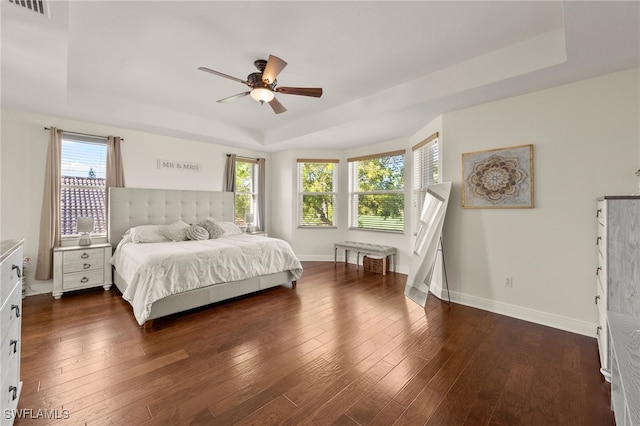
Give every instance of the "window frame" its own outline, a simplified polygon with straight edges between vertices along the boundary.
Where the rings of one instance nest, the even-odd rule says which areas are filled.
[[[258,193],[259,185],[258,178],[259,180],[258,160],[250,158],[238,157],[237,156],[235,165],[234,176],[235,187],[234,194],[234,223],[239,226],[246,226],[246,214],[254,214],[254,219],[252,225],[255,227],[258,222],[257,212]],[[251,191],[249,192],[239,191],[240,185],[238,185],[238,163],[244,163],[251,164],[251,174],[250,178],[251,182]],[[238,217],[238,213],[237,209],[238,205],[238,196],[248,196],[250,200],[249,205],[249,210],[243,213],[242,217]]]
[[[337,228],[338,191],[339,163],[339,159],[297,159],[297,187],[298,191],[297,212],[297,227],[303,229],[330,229]],[[308,224],[304,224],[303,201],[305,196],[315,196],[327,195],[332,196],[333,207],[332,211],[331,224],[324,225],[320,224],[316,225]],[[302,187],[303,179],[302,173],[305,165],[309,163],[330,165],[332,163],[332,187],[333,191],[329,192],[305,192]]]
[[[107,231],[108,213],[106,207],[106,182],[108,147],[108,141],[106,137],[98,137],[67,132],[63,132],[59,162],[60,166],[60,192],[57,197],[60,201],[60,235],[61,241],[66,241],[76,239],[80,236],[76,229],[75,221],[80,217],[85,217],[78,215],[74,218],[73,233],[65,233],[65,227],[63,221],[65,218],[65,206],[62,193],[66,190],[80,189],[91,190],[101,190],[103,198],[103,207],[102,216],[104,219],[104,231],[100,232],[96,229],[98,224],[94,223],[94,230],[91,235],[98,238],[107,236]],[[103,167],[104,172],[103,185],[65,184],[64,177],[73,177],[85,179],[90,177],[71,176],[65,175],[63,171],[64,165],[63,166],[65,147],[65,142],[69,142],[90,145],[99,145],[104,146],[105,153],[103,166],[97,163],[89,170],[99,167]],[[85,209],[85,211],[91,210],[90,206]],[[94,217],[96,223],[98,218]]]
[[[441,166],[440,161],[440,156],[439,133],[436,132],[412,147],[413,155],[413,175],[412,184],[413,188],[412,211],[412,232],[414,236],[418,234],[419,220],[426,195],[428,186],[439,183]]]
[[[404,234],[406,227],[405,222],[406,218],[405,205],[405,181],[406,167],[405,149],[379,153],[364,156],[349,158],[347,159],[349,171],[348,173],[349,185],[349,214],[348,220],[350,230],[359,230],[377,232],[382,232],[400,234]],[[401,195],[402,215],[400,220],[402,224],[402,229],[380,228],[363,227],[358,226],[359,222],[358,205],[354,200],[358,200],[360,195]],[[402,156],[402,188],[390,190],[359,191],[359,180],[358,169],[361,162],[368,160],[373,160],[386,157]]]

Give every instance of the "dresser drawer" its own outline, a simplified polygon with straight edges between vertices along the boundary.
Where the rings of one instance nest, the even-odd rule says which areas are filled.
[[[0,298],[0,305],[6,298],[13,289],[21,280],[22,268],[22,250],[17,250],[9,256],[3,261],[1,265]]]
[[[5,414],[17,409],[18,402],[22,386],[22,384],[19,380],[19,370],[18,359],[16,358],[4,370],[5,366],[3,364],[3,376],[0,380],[0,407],[2,415],[2,424],[12,424],[12,420],[5,419]]]
[[[63,290],[70,290],[102,285],[104,281],[104,269],[95,269],[93,270],[87,270],[79,272],[69,273],[63,274],[62,283]]]
[[[19,325],[21,320],[21,289],[20,287],[15,287],[14,290],[0,309],[0,335],[3,339],[10,330],[14,328],[16,324]]]
[[[89,249],[69,251],[63,254],[63,263],[64,273],[77,272],[87,270],[100,269],[104,269],[104,249],[95,248],[93,249]]]
[[[14,321],[13,325],[2,338],[0,345],[0,361],[2,368],[2,377],[6,376],[10,370],[14,368],[17,369],[20,356],[21,344],[21,327],[19,322]],[[11,365],[12,367],[4,368]]]

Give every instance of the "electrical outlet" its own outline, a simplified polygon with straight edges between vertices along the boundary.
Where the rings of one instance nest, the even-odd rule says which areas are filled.
[[[510,276],[505,276],[505,278],[504,283],[505,287],[513,287],[513,278]]]

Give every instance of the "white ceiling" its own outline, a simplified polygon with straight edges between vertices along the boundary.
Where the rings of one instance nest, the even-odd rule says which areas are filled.
[[[50,1],[50,18],[39,16],[2,0],[2,106],[114,126],[270,152],[286,149],[344,148],[408,137],[443,112],[640,66],[640,2],[471,1],[278,2],[158,1]],[[196,70],[200,65],[243,79],[255,70],[253,60],[267,58],[272,53],[289,63],[277,78],[280,86],[323,87],[322,99],[280,94],[276,96],[289,111],[279,114],[247,97],[226,104],[215,101],[246,90],[243,84]]]

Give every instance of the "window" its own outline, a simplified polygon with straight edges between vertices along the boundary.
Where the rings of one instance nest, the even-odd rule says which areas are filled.
[[[249,214],[253,214],[252,226],[256,224],[257,201],[258,181],[258,165],[257,160],[241,158],[237,158],[236,162],[235,171],[235,223],[238,225],[247,225],[247,219],[250,219]]]
[[[413,147],[413,166],[414,170],[413,179],[413,211],[412,226],[413,234],[417,235],[419,220],[426,195],[428,186],[434,184],[439,183],[439,156],[438,133],[435,133],[426,139]]]
[[[76,228],[76,217],[90,216],[94,218],[94,234],[106,235],[105,190],[107,149],[106,139],[79,136],[63,133],[61,152],[61,237],[78,235]]]
[[[349,218],[350,228],[402,232],[404,228],[404,155],[406,151],[402,150],[362,157],[348,159],[349,165]]]
[[[298,227],[334,227],[336,222],[337,190],[337,169],[338,160],[314,159],[298,159]]]

